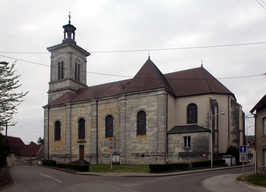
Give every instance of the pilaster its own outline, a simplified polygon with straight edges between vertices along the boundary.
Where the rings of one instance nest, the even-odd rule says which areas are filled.
[[[66,112],[65,132],[66,132],[65,135],[65,159],[66,157],[65,161],[66,163],[71,162],[71,105],[72,104],[68,103],[67,102],[65,110]]]
[[[157,92],[158,96],[158,106],[157,111],[158,109],[157,116],[158,114],[157,125],[157,150],[158,156],[157,163],[165,163],[166,159],[166,139],[167,121],[167,92],[163,90]]]
[[[44,109],[44,159],[49,159],[49,106],[45,108]]]
[[[97,99],[93,99],[91,103],[91,152],[90,163],[93,164],[98,164],[98,101]]]
[[[126,96],[123,96],[119,97],[119,138],[118,136],[119,142],[119,149],[123,149],[125,151],[122,153],[120,153],[120,163],[122,164],[126,164]]]

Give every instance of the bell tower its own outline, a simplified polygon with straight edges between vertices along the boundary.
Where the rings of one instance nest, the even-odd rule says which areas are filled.
[[[48,94],[48,103],[53,101],[67,92],[75,93],[80,88],[87,87],[86,83],[87,79],[86,66],[87,62],[86,57],[90,55],[90,53],[78,46],[75,40],[75,33],[76,29],[71,23],[71,18],[69,14],[69,19],[68,24],[63,26],[64,32],[64,38],[62,41],[62,43],[48,48],[47,49],[51,54],[50,78]]]

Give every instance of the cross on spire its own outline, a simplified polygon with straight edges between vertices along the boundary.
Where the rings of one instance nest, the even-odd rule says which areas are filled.
[[[69,22],[68,22],[70,25],[71,21],[71,14],[70,16],[71,12],[70,11],[68,16],[69,18]]]

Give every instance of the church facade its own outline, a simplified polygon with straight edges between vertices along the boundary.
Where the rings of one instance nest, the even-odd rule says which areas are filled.
[[[64,38],[61,44],[46,48],[51,54],[51,70],[48,95],[48,104],[44,106],[44,150],[45,158],[53,159],[59,162],[67,163],[79,160],[84,160],[94,164],[110,164],[110,148],[114,148],[113,161],[123,164],[138,164],[186,162],[210,159],[210,154],[218,155],[224,153],[230,145],[241,146],[244,141],[244,116],[241,105],[237,103],[234,94],[223,85],[202,66],[197,68],[167,74],[163,74],[149,58],[138,72],[134,78],[90,87],[86,86],[86,72],[87,58],[91,54],[78,46],[75,40],[75,28],[70,22],[64,27]],[[115,146],[109,147],[110,143]]]

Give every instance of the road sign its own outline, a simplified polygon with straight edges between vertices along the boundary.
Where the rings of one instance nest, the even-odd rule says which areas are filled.
[[[247,161],[247,153],[240,153],[239,160],[239,162],[243,162],[243,163]]]
[[[115,141],[113,140],[109,141],[102,141],[101,144],[103,144],[110,143],[108,144],[113,143],[114,145]]]
[[[104,147],[114,146],[114,143],[102,143],[101,146]]]
[[[104,149],[104,152],[123,152],[125,150],[121,149]]]
[[[240,147],[240,153],[246,153],[247,151],[247,146],[245,145],[241,146]]]

